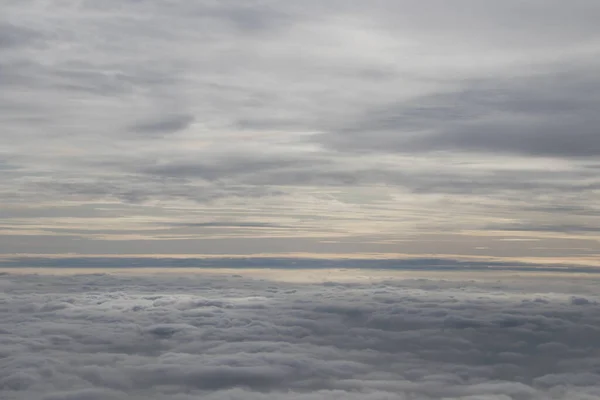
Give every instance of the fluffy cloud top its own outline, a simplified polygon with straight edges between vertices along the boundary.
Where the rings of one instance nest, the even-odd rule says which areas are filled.
[[[322,271],[317,281],[286,279],[285,271],[264,272],[263,276],[194,273],[182,275],[121,274],[45,275],[3,274],[0,278],[0,398],[8,400],[55,400],[196,399],[227,400],[412,399],[516,400],[553,399],[600,399],[600,315],[597,292],[598,278],[571,274],[547,275],[472,274],[456,273],[437,278],[385,272],[375,276],[364,271]],[[304,278],[315,272],[303,271]]]

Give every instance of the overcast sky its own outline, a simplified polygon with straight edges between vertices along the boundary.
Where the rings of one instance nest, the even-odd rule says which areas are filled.
[[[596,0],[406,1],[138,0],[1,0],[0,15],[0,252],[43,254],[232,254],[283,253],[455,255],[520,258],[541,257],[549,262],[593,262],[600,252],[600,37],[600,2]]]

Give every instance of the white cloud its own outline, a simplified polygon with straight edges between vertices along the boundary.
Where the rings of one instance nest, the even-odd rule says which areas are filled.
[[[9,274],[1,276],[0,343],[0,394],[6,400],[127,399],[315,399],[344,398],[357,399],[589,399],[600,398],[598,345],[600,314],[596,306],[598,278],[569,274],[513,275],[486,273],[465,279],[466,273],[437,274],[438,278],[418,278],[418,273],[391,273],[363,284],[351,277],[367,273],[348,271],[328,275],[330,282],[286,283],[286,271],[280,270],[269,279],[252,278],[252,271],[236,275],[200,273],[154,275],[143,273],[65,275]]]

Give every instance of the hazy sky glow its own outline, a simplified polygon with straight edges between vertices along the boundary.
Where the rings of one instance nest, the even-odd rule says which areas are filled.
[[[482,256],[593,264],[600,251],[600,62],[600,2],[596,0],[416,1],[264,1],[2,0],[0,8],[0,250],[3,254],[246,254],[269,253]]]

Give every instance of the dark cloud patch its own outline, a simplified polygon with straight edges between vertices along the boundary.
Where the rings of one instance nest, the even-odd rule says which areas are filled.
[[[5,49],[11,49],[11,48],[24,46],[30,44],[36,40],[41,38],[40,34],[34,30],[20,26],[4,21],[0,21],[0,50]]]
[[[43,396],[41,400],[119,400],[126,396],[126,393],[108,389],[81,389],[83,390],[62,391]]]
[[[166,116],[155,121],[143,122],[134,125],[131,129],[136,132],[144,134],[158,134],[173,133],[184,130],[190,126],[194,121],[195,118],[191,115],[187,114],[176,115]]]
[[[538,222],[524,222],[526,223],[488,225],[487,229],[491,230],[523,232],[545,232],[568,233],[600,233],[600,228],[597,226],[592,226],[584,224],[556,224],[548,223],[546,224]]]
[[[19,169],[19,166],[11,163],[4,160],[0,159],[0,173],[9,172],[14,171]]]
[[[291,228],[291,226],[287,226],[275,223],[262,222],[242,221],[237,222],[233,221],[228,222],[226,221],[211,221],[209,222],[193,222],[169,223],[168,226],[176,228],[187,227],[191,228],[198,227],[202,228],[207,227],[224,228]],[[163,226],[163,224],[157,224]]]
[[[285,157],[280,155],[259,154],[251,156],[232,153],[226,153],[218,157],[209,157],[205,160],[183,161],[175,161],[158,165],[147,166],[140,168],[137,172],[158,176],[178,178],[198,178],[210,181],[216,181],[224,179],[238,179],[242,183],[250,183],[254,179],[261,179],[256,175],[267,174],[278,171],[282,173],[302,173],[302,170],[313,170],[321,167],[325,168],[332,163],[329,159],[308,156],[304,158],[296,156]],[[273,179],[270,184],[285,184],[285,182]],[[288,181],[287,184],[294,184],[294,181]]]
[[[596,111],[600,106],[600,81],[594,71],[576,69],[543,74],[532,78],[499,79],[467,82],[462,90],[448,94],[439,94],[375,109],[339,130],[316,137],[330,147],[358,151],[371,151],[413,153],[438,151],[498,153],[558,157],[594,157],[600,155],[600,135],[598,131],[600,120]]]
[[[502,276],[491,273],[470,280],[459,274],[432,278],[385,276],[367,282],[347,281],[339,270],[326,281],[295,283],[228,275],[190,274],[133,275],[91,274],[53,276],[16,274],[0,275],[2,362],[0,366],[0,392],[5,400],[36,399],[60,400],[83,399],[153,399],[270,400],[371,399],[503,399],[592,399],[597,397],[600,360],[595,353],[600,332],[600,313],[597,306],[597,276]]]
[[[517,180],[514,171],[490,168],[477,169],[477,163],[456,162],[445,166],[443,169],[434,171],[423,170],[419,171],[383,166],[376,168],[362,168],[358,165],[344,168],[340,165],[329,163],[308,162],[287,166],[287,168],[266,168],[258,173],[252,173],[251,167],[244,171],[243,181],[250,184],[267,185],[327,185],[339,187],[358,185],[372,186],[383,184],[406,188],[415,193],[443,193],[459,195],[496,195],[510,192],[517,193],[517,197],[522,193],[528,193],[532,196],[542,193],[568,193],[591,194],[600,188],[600,181],[595,173],[578,169],[562,171],[542,170],[520,170]]]
[[[123,211],[116,207],[111,209],[109,204],[95,204],[91,204],[77,205],[50,207],[21,206],[5,207],[0,211],[0,218],[5,219],[33,219],[37,220],[49,218],[96,218],[119,217],[123,215]]]
[[[596,217],[600,217],[600,209],[597,209],[594,205],[586,206],[571,205],[565,204],[551,205],[547,205],[539,204],[541,205],[526,206],[522,208],[526,211],[530,211],[542,213],[566,215],[577,216]]]
[[[513,261],[483,260],[464,260],[453,258],[435,257],[420,258],[358,259],[330,259],[303,257],[260,257],[256,256],[240,257],[212,257],[208,258],[196,257],[178,257],[174,258],[164,257],[128,257],[124,256],[116,257],[41,257],[29,256],[27,257],[8,257],[0,258],[0,267],[5,268],[111,268],[135,267],[144,268],[251,268],[270,268],[284,270],[313,269],[358,268],[377,270],[422,271],[488,271],[492,270],[534,272],[579,272],[598,273],[600,270],[589,269],[595,265],[585,266],[579,266],[555,264],[536,264]]]
[[[390,164],[378,164],[370,160],[363,164],[347,156],[343,160],[328,158],[326,153],[317,152],[303,156],[296,155],[285,157],[280,155],[260,154],[249,156],[233,152],[221,154],[219,157],[209,156],[202,160],[168,162],[156,165],[123,165],[118,167],[153,177],[158,180],[165,178],[172,179],[201,179],[211,182],[236,182],[240,184],[256,186],[334,186],[339,187],[358,186],[391,185],[408,189],[416,193],[480,194],[484,195],[510,191],[517,192],[559,192],[588,193],[597,190],[600,186],[597,172],[588,169],[576,168],[561,170],[551,170],[535,169],[519,171],[519,178],[515,179],[514,170],[506,170],[496,167],[477,168],[478,161],[462,160],[449,160],[449,164],[440,170],[413,170]]]
[[[538,156],[577,157],[596,157],[600,155],[600,135],[597,127],[600,121],[596,116],[581,116],[568,117],[522,124],[515,121],[507,121],[475,123],[450,129],[444,134],[427,138],[414,140],[407,148],[415,151],[428,150],[459,150],[481,152],[517,153]]]
[[[267,2],[262,4],[258,3],[253,3],[247,4],[243,2],[234,2],[234,4],[213,4],[213,7],[207,7],[198,13],[204,17],[208,16],[226,21],[231,25],[245,34],[263,34],[267,33],[274,34],[283,29],[289,29],[292,24],[298,22],[298,15],[292,15],[279,8]]]
[[[218,182],[209,185],[180,179],[186,177],[179,174],[171,174],[174,176],[162,176],[158,175],[149,180],[148,175],[144,176],[128,175],[126,171],[119,178],[109,179],[104,178],[92,180],[42,180],[30,186],[30,190],[42,190],[62,198],[86,199],[92,201],[98,201],[116,199],[126,204],[138,204],[157,199],[182,199],[201,203],[205,203],[224,198],[251,198],[283,195],[284,191],[274,188],[231,183],[226,185]]]

